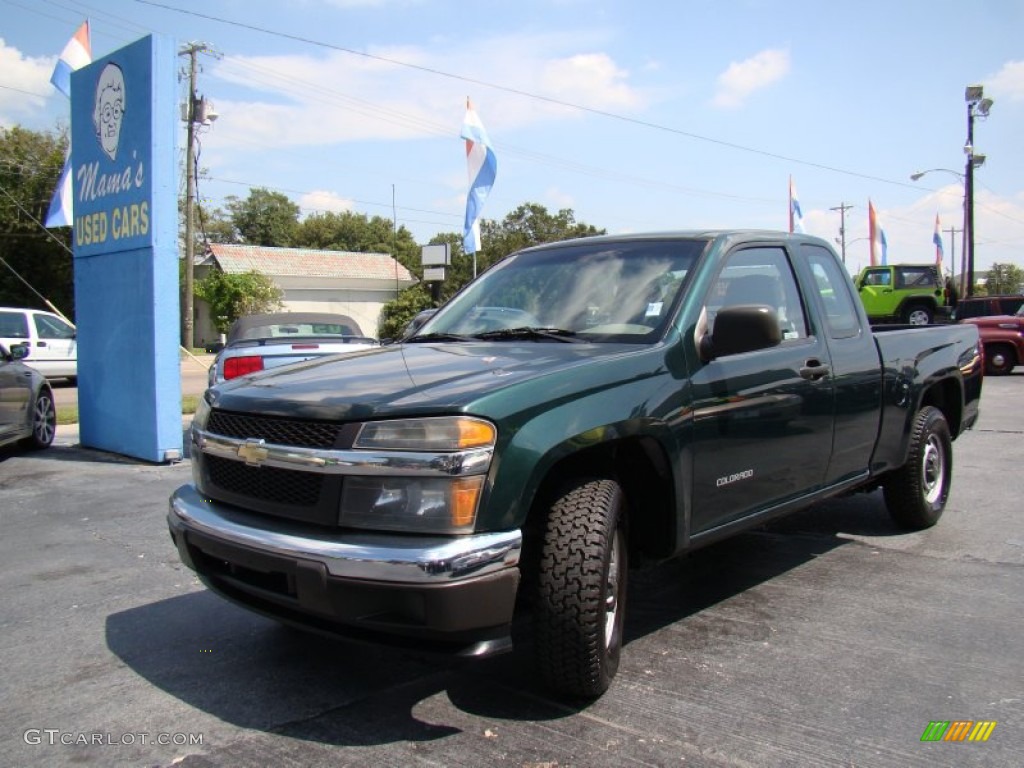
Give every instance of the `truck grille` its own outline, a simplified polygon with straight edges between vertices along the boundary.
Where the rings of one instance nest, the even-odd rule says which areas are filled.
[[[281,504],[310,507],[318,503],[325,475],[320,474],[288,470],[271,467],[253,467],[241,462],[208,455],[205,460],[211,482],[225,491],[258,500],[263,500]]]
[[[341,478],[320,473],[266,466],[251,466],[240,460],[207,454],[199,457],[199,466],[203,477],[202,488],[210,497],[268,515],[327,526],[336,526],[343,482]],[[212,410],[206,428],[209,433],[237,439],[261,439],[271,444],[308,448],[330,449],[335,447],[343,425],[335,422],[298,420],[217,410]]]
[[[214,410],[210,416],[207,428],[210,433],[236,438],[260,438],[274,444],[302,447],[330,449],[334,447],[341,425],[331,422],[305,421],[245,414]]]

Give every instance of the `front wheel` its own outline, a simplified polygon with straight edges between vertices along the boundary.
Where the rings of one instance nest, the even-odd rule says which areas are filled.
[[[37,394],[32,407],[32,431],[30,436],[25,439],[25,445],[30,448],[37,449],[42,449],[51,445],[54,439],[56,430],[56,417],[54,399],[49,386],[42,386]]]
[[[884,496],[889,513],[897,524],[905,528],[918,530],[933,526],[942,515],[949,494],[952,468],[952,442],[948,425],[944,416],[937,408],[926,406],[916,416],[913,423],[907,461],[902,467],[890,473],[883,484]]]
[[[617,671],[622,647],[628,564],[623,491],[616,481],[604,479],[579,479],[566,488],[550,509],[541,554],[534,615],[535,653],[541,676],[549,687],[562,695],[591,698],[601,695],[609,686]]]
[[[1008,345],[998,344],[985,348],[985,361],[986,373],[993,375],[1005,375],[1010,373],[1016,365],[1016,360],[1013,348]]]

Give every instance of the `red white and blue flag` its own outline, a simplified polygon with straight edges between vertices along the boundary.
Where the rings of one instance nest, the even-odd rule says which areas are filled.
[[[493,185],[496,175],[496,158],[485,129],[470,100],[467,97],[467,111],[462,129],[461,136],[465,141],[468,170],[469,188],[465,215],[463,247],[466,254],[475,254],[481,248],[480,227],[483,204]]]
[[[71,72],[92,62],[89,20],[85,20],[67,44],[60,55],[51,78],[51,83],[69,99],[71,95],[70,84]]]
[[[887,244],[885,234],[879,223],[876,211],[872,203],[869,198],[868,209],[869,207],[869,213],[870,266],[887,266]]]
[[[935,220],[935,226],[932,240],[936,248],[935,256],[936,262],[936,266],[941,268],[943,262],[944,252],[941,234],[941,228],[939,215],[937,212]]]
[[[792,181],[791,175],[789,181],[789,233],[797,231],[804,233],[805,231],[801,206],[798,200],[796,191]]]
[[[70,100],[71,96],[70,79],[71,72],[92,62],[90,31],[89,23],[87,19],[79,28],[61,53],[51,77],[51,83]],[[50,203],[45,223],[45,227],[70,226],[73,220],[73,205],[71,160],[71,147],[69,142],[67,155],[59,181]]]

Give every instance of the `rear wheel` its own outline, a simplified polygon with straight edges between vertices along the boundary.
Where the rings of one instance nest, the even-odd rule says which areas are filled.
[[[985,361],[986,373],[993,375],[1005,375],[1010,373],[1017,364],[1015,353],[1012,347],[1002,344],[998,344],[989,346],[985,348]]]
[[[884,496],[889,513],[897,524],[908,529],[923,529],[934,525],[942,515],[949,494],[952,468],[951,436],[945,417],[937,408],[926,406],[916,416],[913,424],[907,461],[902,467],[890,473],[883,484]]]
[[[540,561],[534,619],[536,661],[545,683],[556,692],[567,696],[592,698],[606,691],[617,671],[622,647],[628,563],[623,493],[618,483],[610,479],[580,479],[570,485],[550,508]]]
[[[933,312],[929,306],[922,304],[916,304],[908,306],[904,311],[904,323],[914,325],[926,325],[931,324],[933,317]]]

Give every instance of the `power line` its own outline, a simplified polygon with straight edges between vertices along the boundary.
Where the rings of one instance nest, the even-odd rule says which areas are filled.
[[[737,150],[804,166],[897,186],[919,189],[916,185],[788,156],[717,139],[648,121],[561,100],[539,94],[433,68],[389,58],[301,36],[190,10],[181,9],[151,0],[136,0],[136,2],[174,12],[302,43],[426,73],[525,97],[531,99],[596,115]]]

